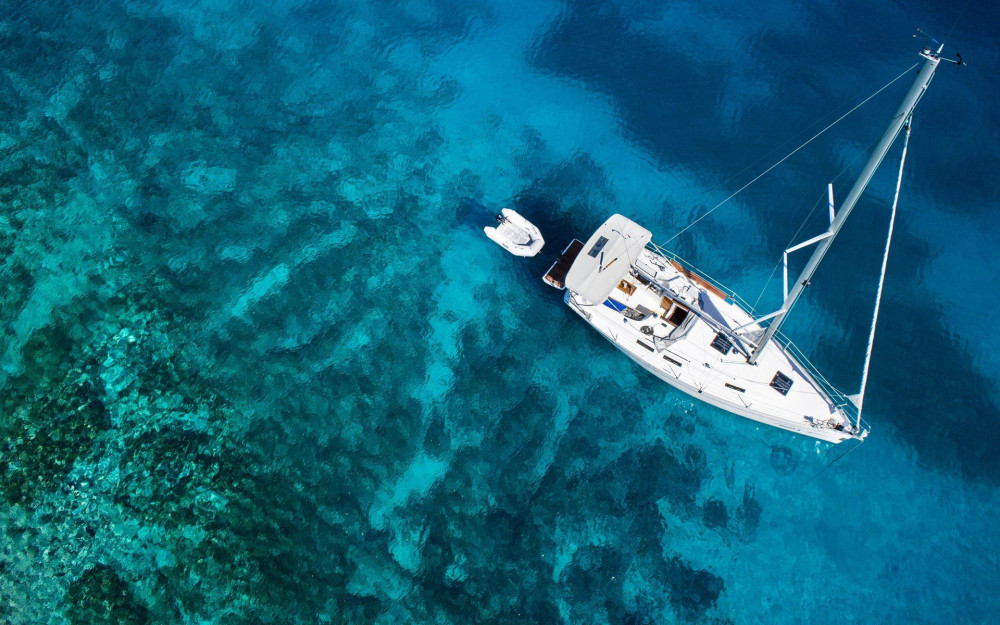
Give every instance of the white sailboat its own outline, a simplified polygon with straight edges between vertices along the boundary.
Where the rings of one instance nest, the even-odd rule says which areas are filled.
[[[934,52],[929,48],[919,53],[924,61],[910,90],[840,208],[835,207],[830,185],[829,227],[825,232],[785,251],[785,298],[779,310],[759,317],[738,295],[705,276],[672,253],[652,243],[651,231],[619,214],[613,215],[584,243],[574,239],[544,277],[547,283],[566,290],[564,301],[616,347],[659,378],[691,396],[739,416],[832,443],[865,438],[870,429],[862,417],[863,398],[896,206],[895,200],[859,394],[850,397],[834,388],[778,330],[801,294],[888,151],[903,130],[908,141],[910,116],[932,79],[941,59],[941,46]],[[812,245],[817,247],[790,289],[786,270],[788,254]],[[896,188],[897,200],[906,150],[905,144]]]

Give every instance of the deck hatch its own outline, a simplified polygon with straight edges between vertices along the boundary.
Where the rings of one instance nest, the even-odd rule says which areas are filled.
[[[663,355],[662,358],[678,367],[682,367],[682,363],[666,355]]]
[[[721,332],[718,332],[711,344],[713,348],[725,355],[729,353],[733,346],[732,342],[726,335]]]
[[[787,396],[793,384],[793,380],[778,370],[769,385],[784,396]]]
[[[741,393],[744,393],[746,389],[737,386],[729,383],[725,383],[725,387],[737,391]]]
[[[688,315],[689,310],[677,304],[667,320],[668,323],[678,326],[684,322]]]
[[[635,342],[649,351],[652,352],[654,351],[654,347],[645,342],[641,340],[638,340]]]

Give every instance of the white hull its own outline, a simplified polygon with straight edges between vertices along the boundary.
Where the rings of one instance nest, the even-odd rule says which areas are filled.
[[[819,378],[804,360],[792,356],[791,348],[774,341],[766,347],[755,365],[750,365],[740,347],[733,345],[727,354],[712,346],[721,327],[736,328],[748,323],[739,333],[749,336],[762,331],[749,314],[711,283],[650,250],[643,250],[607,301],[595,304],[568,289],[565,298],[566,303],[615,346],[643,367],[678,390],[728,412],[772,426],[832,443],[863,437],[867,433],[855,427],[848,415],[849,402]],[[773,384],[778,372],[787,380],[789,388],[783,394]]]
[[[495,227],[485,227],[484,232],[492,240],[515,256],[530,257],[537,255],[544,245],[544,240],[538,228],[514,211],[508,208],[503,208],[501,212],[504,220]]]
[[[847,432],[826,428],[820,428],[793,420],[779,419],[762,412],[750,409],[716,397],[699,392],[698,388],[681,380],[680,378],[649,362],[639,354],[634,353],[617,342],[615,338],[595,324],[591,324],[613,345],[656,377],[688,395],[728,412],[768,425],[836,444],[855,437]],[[571,304],[571,308],[586,320],[583,310]],[[564,299],[568,303],[571,296],[568,292]]]

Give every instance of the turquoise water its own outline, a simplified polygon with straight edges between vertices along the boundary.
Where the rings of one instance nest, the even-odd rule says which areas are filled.
[[[928,2],[904,12],[895,2],[729,4],[472,2],[88,3],[10,2],[0,5],[0,393],[0,623],[984,623],[998,621],[1000,477],[995,331],[998,135],[995,10],[971,3],[952,31],[956,7]],[[586,236],[613,211],[628,214],[665,240],[836,116],[915,63],[917,25],[961,51],[969,67],[943,66],[917,113],[866,406],[874,432],[853,453],[731,417],[673,391],[632,364],[567,309],[539,277],[569,238]],[[908,77],[674,243],[677,251],[753,300],[766,284],[760,309],[778,305],[780,282],[768,279],[774,262],[833,178],[840,198],[908,86]],[[834,382],[852,392],[858,382],[894,179],[893,165],[881,172],[785,328]],[[535,260],[508,256],[481,232],[501,206],[513,206],[542,229],[549,244]],[[822,209],[806,222],[806,234],[822,230]]]

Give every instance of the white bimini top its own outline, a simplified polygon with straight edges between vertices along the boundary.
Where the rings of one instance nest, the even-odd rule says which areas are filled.
[[[583,249],[572,264],[565,281],[566,288],[591,303],[602,303],[628,272],[652,237],[650,231],[620,214],[615,214],[604,223],[585,244]]]

